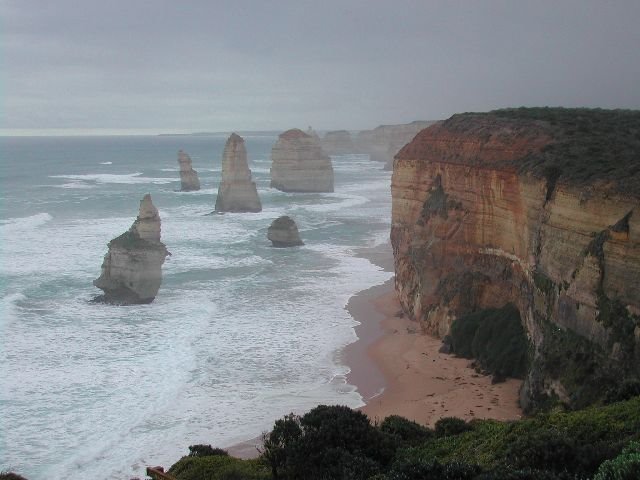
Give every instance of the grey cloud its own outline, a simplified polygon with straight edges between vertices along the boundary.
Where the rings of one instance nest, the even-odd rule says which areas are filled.
[[[311,124],[319,128],[366,128],[377,124],[446,117],[457,111],[485,110],[502,106],[533,105],[594,106],[640,108],[639,2],[553,1],[524,2],[500,1],[456,2],[450,1],[279,1],[190,1],[45,2],[24,0],[1,2],[2,34],[4,128],[143,128],[203,130],[282,128]]]

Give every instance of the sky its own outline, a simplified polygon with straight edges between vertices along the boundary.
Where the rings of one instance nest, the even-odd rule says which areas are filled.
[[[480,111],[512,106],[577,106],[640,109],[640,0],[434,1],[378,0],[254,0],[141,1],[0,0],[0,128],[2,132],[181,132],[251,130],[279,130],[310,125],[319,130],[372,128],[376,125],[446,118],[457,112]]]

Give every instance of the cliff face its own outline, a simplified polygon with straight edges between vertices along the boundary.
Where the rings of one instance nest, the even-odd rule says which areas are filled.
[[[271,187],[286,192],[333,192],[334,182],[334,175],[331,160],[321,147],[317,139],[296,128],[282,133],[272,150]]]
[[[200,190],[200,184],[197,171],[192,168],[192,162],[190,156],[181,150],[178,153],[178,162],[180,169],[181,191],[196,191]]]
[[[494,115],[464,114],[425,129],[397,154],[392,181],[392,240],[396,271],[396,287],[404,310],[430,334],[445,337],[454,319],[479,309],[501,307],[510,302],[518,307],[532,347],[530,366],[522,396],[523,407],[534,407],[550,397],[571,405],[593,402],[621,381],[640,375],[640,189],[634,193],[620,191],[612,181],[577,182],[554,166],[523,170],[522,164],[548,160],[565,138],[563,130],[547,122],[512,119]]]
[[[255,183],[251,180],[251,172],[248,166],[246,149],[243,138],[233,132],[226,143],[223,154],[222,167],[222,176],[218,191],[215,208],[215,212],[260,212],[262,208]]]
[[[338,155],[354,153],[356,149],[350,134],[347,130],[340,130],[338,131],[331,131],[326,133],[321,144],[324,151],[330,155]]]
[[[95,286],[103,290],[104,294],[96,298],[96,301],[119,304],[136,304],[152,302],[158,292],[162,279],[161,267],[169,253],[164,244],[160,241],[161,223],[158,211],[152,202],[151,198],[148,193],[140,203],[139,215],[128,231],[110,241],[108,245],[108,251],[102,264],[100,277],[92,282]]]
[[[359,132],[356,141],[358,151],[369,154],[372,160],[385,163],[384,170],[393,170],[393,161],[394,157],[403,146],[411,141],[418,132],[431,125],[436,122],[428,121],[415,121],[409,124],[387,125],[381,125],[372,130],[367,130]]]

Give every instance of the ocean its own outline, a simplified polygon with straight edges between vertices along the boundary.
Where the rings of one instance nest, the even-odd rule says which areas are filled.
[[[270,152],[277,134],[245,135],[250,167],[263,205],[262,213],[211,215],[217,193],[225,136],[0,137],[0,315],[0,470],[13,470],[31,479],[143,478],[146,465],[170,465],[188,452],[188,445],[202,443],[225,447],[256,436],[272,427],[274,420],[290,412],[301,413],[319,404],[363,405],[363,398],[344,378],[349,369],[341,360],[340,349],[355,340],[355,321],[344,308],[351,295],[387,280],[393,275],[357,255],[360,248],[377,246],[388,241],[391,208],[390,173],[364,155],[334,156],[335,194],[285,194],[269,187]],[[137,306],[110,306],[89,301],[100,292],[91,282],[98,277],[108,241],[131,227],[144,193],[150,193],[162,219],[162,240],[172,254],[163,266],[163,284],[153,304]],[[284,213],[295,219],[305,246],[291,249],[273,249],[265,236],[270,222]],[[200,192],[180,193],[177,150],[189,152],[202,184]]]

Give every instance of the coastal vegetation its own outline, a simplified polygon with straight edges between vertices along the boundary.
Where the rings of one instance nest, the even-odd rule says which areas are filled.
[[[467,358],[475,358],[482,369],[499,377],[523,378],[527,371],[529,344],[523,327],[518,309],[512,304],[508,304],[499,309],[486,309],[463,316],[455,320],[451,327],[450,336],[452,349],[455,354]]]
[[[545,107],[519,107],[491,111],[490,115],[518,120],[532,121],[548,128],[553,138],[553,142],[543,148],[541,152],[531,154],[517,163],[521,170],[547,177],[551,174],[557,181],[581,185],[586,185],[596,183],[607,184],[619,193],[639,196],[640,170],[640,110]]]
[[[169,473],[180,480],[281,479],[418,480],[440,479],[449,480],[571,480],[586,479],[601,480],[635,480],[640,469],[640,396],[628,400],[571,412],[555,411],[512,422],[447,418],[439,420],[433,430],[398,416],[387,417],[381,424],[372,424],[363,413],[341,406],[319,406],[302,416],[291,414],[275,422],[273,430],[263,435],[264,446],[258,459],[238,460],[217,449],[198,448],[171,467]]]

